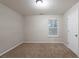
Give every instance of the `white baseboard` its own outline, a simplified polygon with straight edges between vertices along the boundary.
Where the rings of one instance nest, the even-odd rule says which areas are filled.
[[[0,56],[1,56],[10,51],[23,43],[24,42],[19,42],[19,43],[7,50],[0,54]]]
[[[64,45],[64,42],[60,42],[54,41],[35,41],[31,40],[33,41],[24,41],[24,43],[63,43]]]
[[[79,53],[77,52],[76,52],[68,46],[65,44],[64,45],[77,55],[79,58]]]

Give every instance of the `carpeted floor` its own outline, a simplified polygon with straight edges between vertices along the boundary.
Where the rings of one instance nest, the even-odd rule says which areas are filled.
[[[30,44],[23,44],[10,51],[2,56],[0,57],[3,58],[77,58],[77,57],[72,51],[62,44],[58,44],[52,43],[54,44],[47,44],[49,43],[45,44],[47,43],[43,44],[32,44],[28,43]]]

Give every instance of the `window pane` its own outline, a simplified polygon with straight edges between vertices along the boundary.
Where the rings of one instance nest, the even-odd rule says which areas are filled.
[[[49,28],[49,35],[57,35],[57,28]]]
[[[48,27],[57,27],[57,20],[49,20],[48,25]]]

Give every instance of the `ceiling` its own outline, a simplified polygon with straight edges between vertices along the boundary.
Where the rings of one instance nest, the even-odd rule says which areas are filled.
[[[46,0],[48,3],[46,7],[44,8],[45,7],[41,8],[37,7],[34,5],[35,1],[36,0],[0,0],[1,4],[2,3],[10,8],[11,8],[16,11],[23,15],[37,15],[42,14],[46,15],[59,14],[63,14],[70,8],[79,1],[79,0]]]

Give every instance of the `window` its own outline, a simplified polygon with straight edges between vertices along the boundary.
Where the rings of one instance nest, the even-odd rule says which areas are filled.
[[[49,31],[48,36],[51,37],[58,37],[58,20],[56,19],[50,19],[52,20],[48,20],[48,27]]]

